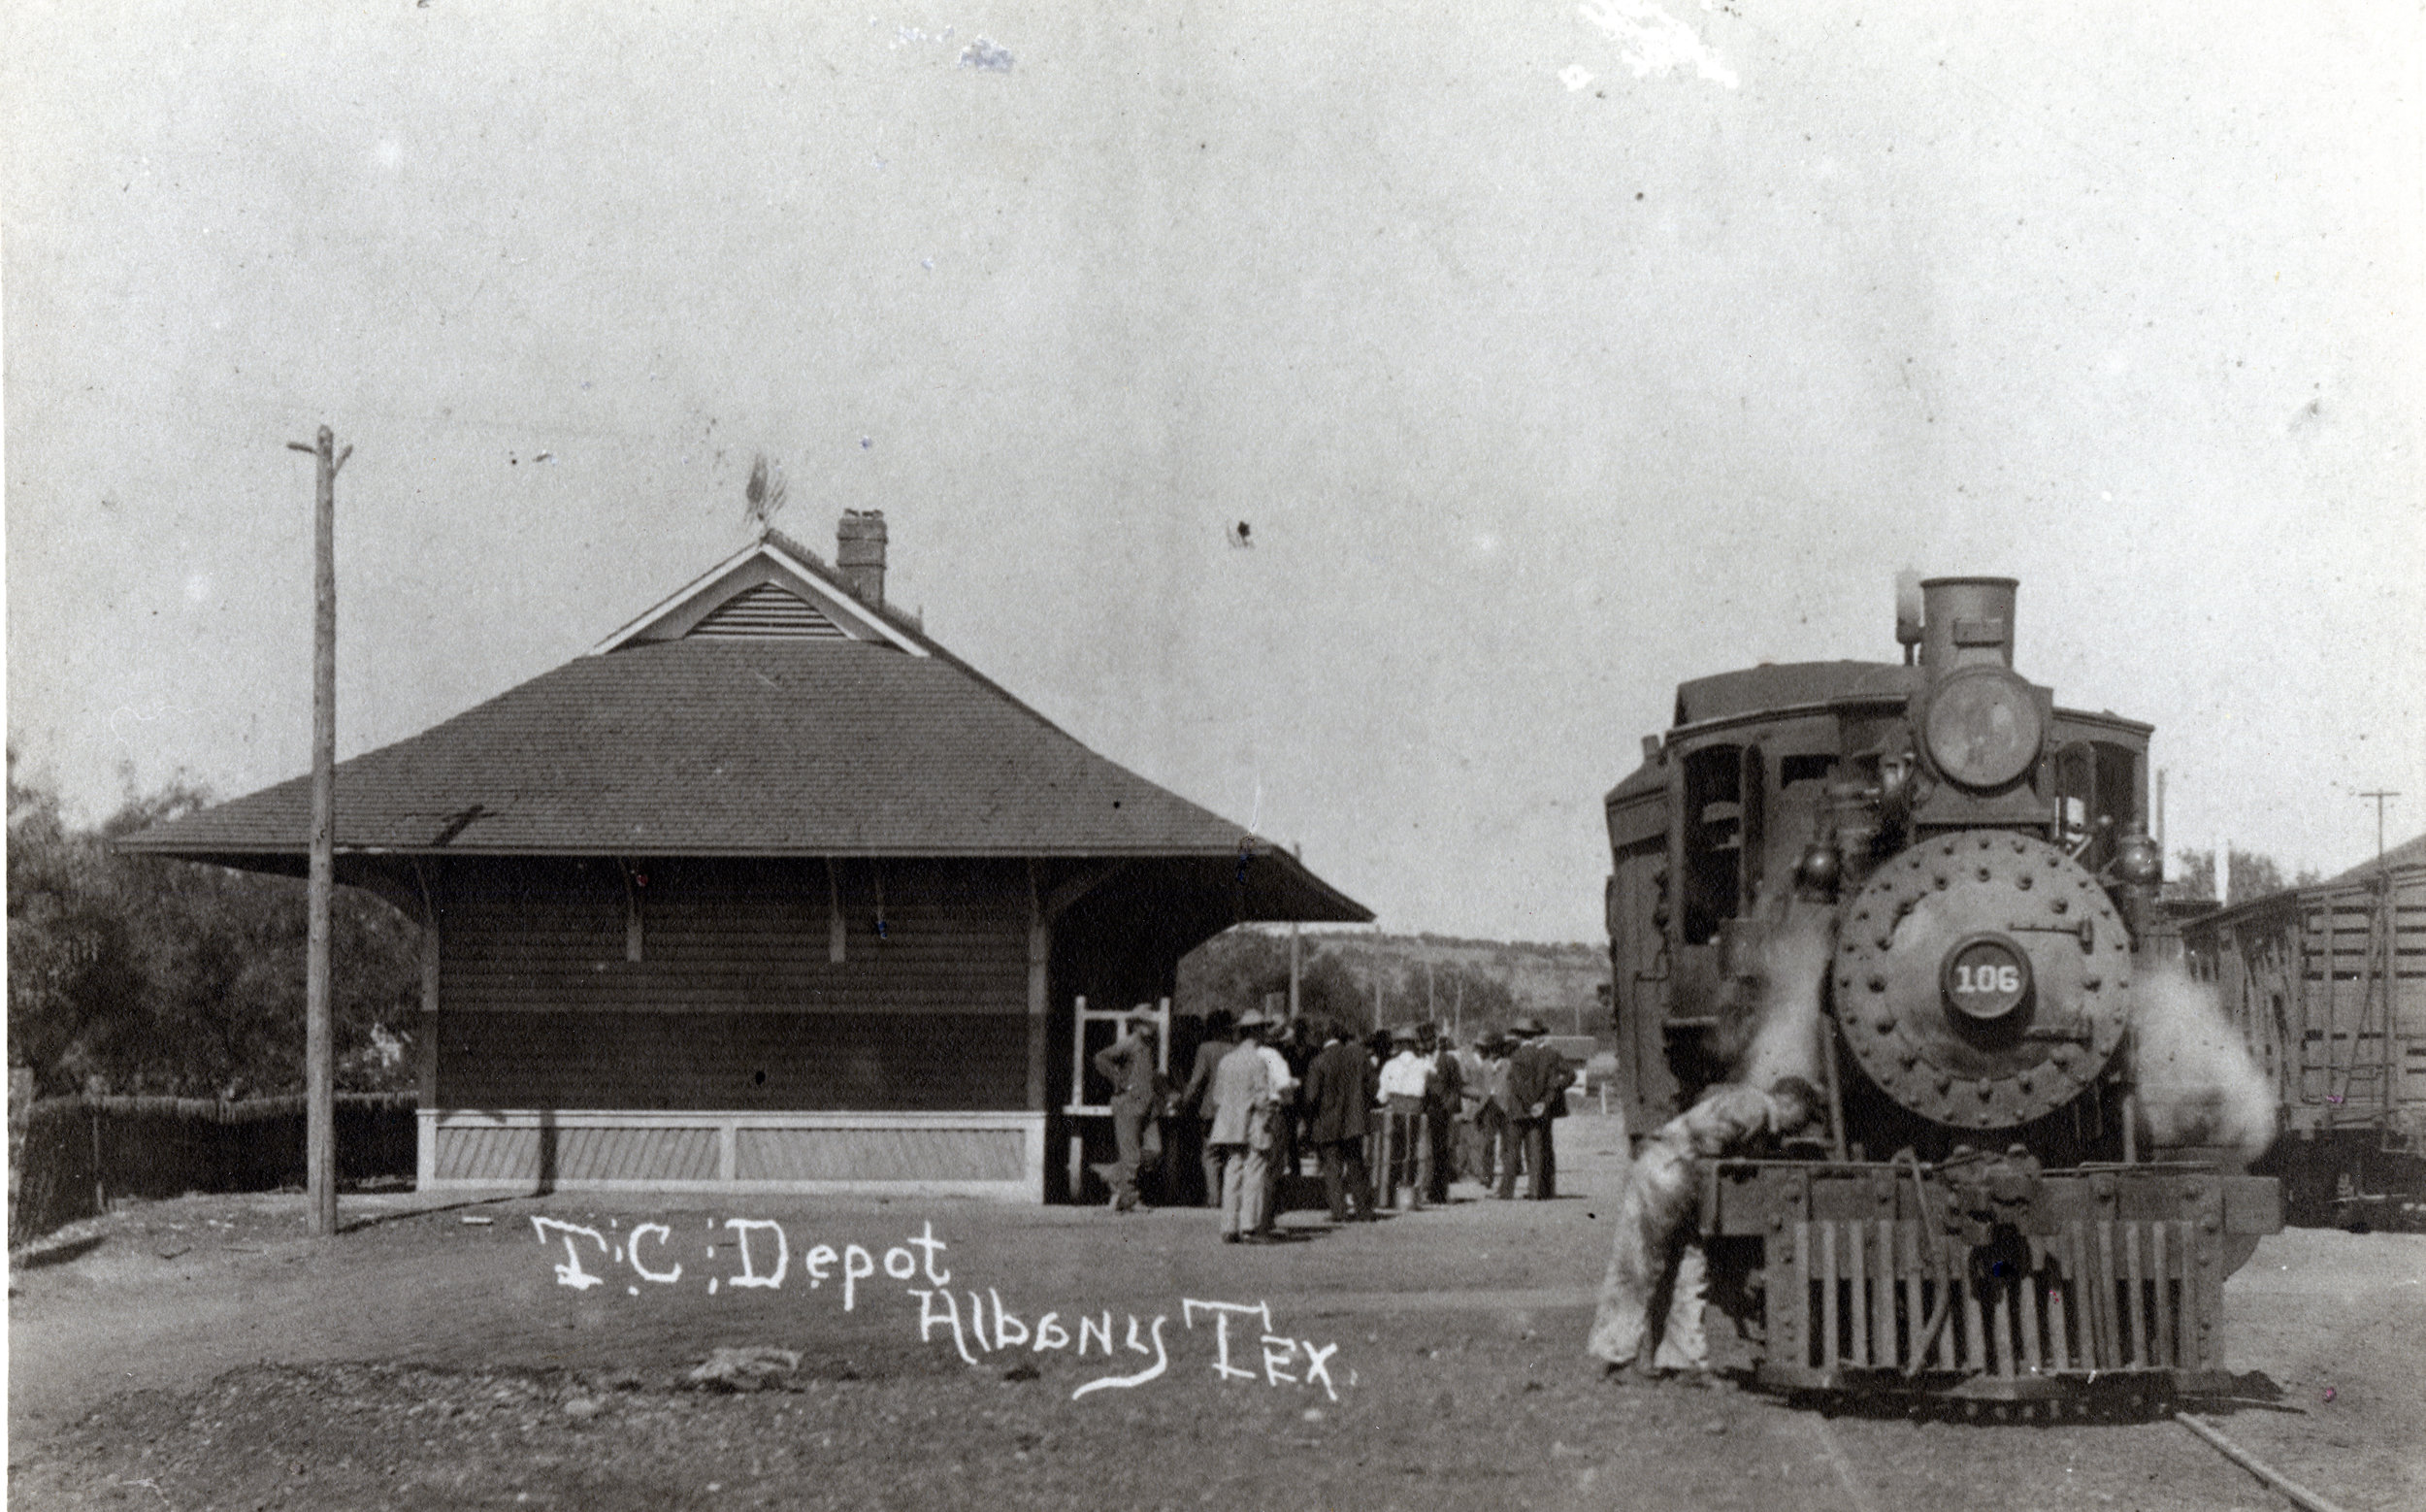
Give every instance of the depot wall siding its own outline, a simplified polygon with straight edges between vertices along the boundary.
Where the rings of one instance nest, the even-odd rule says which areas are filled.
[[[1024,1014],[695,1012],[674,1013],[489,1012],[442,1014],[439,1030],[439,1105],[453,1108],[582,1108],[738,1110],[1016,1110],[1027,1104],[1027,1021]]]
[[[1008,1110],[1027,1107],[1028,891],[1025,867],[1003,862],[838,862],[832,878],[824,863],[631,859],[455,864],[443,886],[436,1105],[452,1108]],[[843,926],[843,960],[831,958],[836,894]],[[632,900],[638,899],[639,960],[630,959]]]

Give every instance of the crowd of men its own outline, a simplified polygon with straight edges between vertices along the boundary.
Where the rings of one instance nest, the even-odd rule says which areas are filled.
[[[1371,1221],[1378,1205],[1444,1203],[1454,1176],[1479,1181],[1487,1196],[1514,1200],[1521,1171],[1532,1200],[1556,1196],[1555,1121],[1565,1115],[1574,1073],[1532,1017],[1459,1048],[1426,1022],[1359,1038],[1336,1023],[1283,1020],[1252,1011],[1233,1021],[1220,1012],[1208,1019],[1188,1078],[1175,1094],[1162,1073],[1153,1026],[1142,1022],[1095,1056],[1095,1068],[1111,1082],[1117,1159],[1104,1168],[1116,1212],[1139,1206],[1138,1175],[1160,1160],[1162,1120],[1170,1116],[1199,1149],[1206,1203],[1220,1207],[1224,1243],[1273,1243],[1279,1181],[1314,1153],[1332,1222]],[[1820,1123],[1826,1104],[1809,1081],[1787,1075],[1765,1089],[1721,1082],[1646,1139],[1628,1166],[1587,1351],[1613,1375],[1706,1378],[1710,1357],[1703,1322],[1709,1276],[1692,1200],[1702,1162],[1767,1149]]]
[[[1333,1222],[1369,1221],[1378,1206],[1444,1204],[1453,1178],[1476,1180],[1489,1196],[1514,1200],[1522,1174],[1528,1199],[1556,1196],[1555,1120],[1565,1116],[1574,1070],[1549,1042],[1542,1021],[1530,1017],[1460,1048],[1428,1022],[1360,1036],[1333,1022],[1218,1012],[1208,1017],[1188,1076],[1175,1088],[1161,1075],[1154,1028],[1142,1021],[1095,1056],[1093,1065],[1111,1084],[1116,1159],[1103,1168],[1116,1212],[1140,1206],[1139,1176],[1162,1161],[1164,1119],[1172,1122],[1173,1143],[1192,1145],[1199,1155],[1205,1204],[1220,1207],[1224,1242],[1271,1242],[1281,1182],[1313,1154]]]

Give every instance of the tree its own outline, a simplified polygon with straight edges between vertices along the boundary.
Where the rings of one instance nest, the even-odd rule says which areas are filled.
[[[20,776],[13,748],[9,768],[10,1036],[12,1061],[30,1067],[44,1094],[81,1090],[233,1097],[301,1090],[305,882],[160,858],[119,855],[110,840],[206,805],[207,792],[181,780],[147,797],[131,797],[100,827],[79,832],[62,823],[55,794]],[[339,888],[332,908],[333,1006],[342,1081],[353,1088],[390,1087],[407,1079],[406,1065],[379,1052],[410,1040],[418,995],[418,929],[381,901],[353,888]]]
[[[2231,866],[2226,905],[2233,905],[2322,880],[2320,872],[2305,868],[2287,880],[2282,868],[2273,858],[2235,846],[2230,849]],[[2167,898],[2213,901],[2215,897],[2214,851],[2211,848],[2202,850],[2183,850],[2176,852],[2171,874],[2163,887]]]

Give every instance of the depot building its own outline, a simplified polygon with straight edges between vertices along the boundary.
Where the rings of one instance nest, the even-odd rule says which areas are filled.
[[[1069,1199],[1077,1161],[1048,1160],[1071,1136],[1077,1006],[1153,1003],[1172,994],[1179,958],[1219,931],[1243,921],[1366,922],[1372,914],[1274,845],[1098,755],[948,651],[883,600],[888,529],[880,511],[845,512],[835,565],[771,530],[606,638],[592,652],[413,737],[338,766],[336,877],[378,894],[424,926],[417,1173],[423,1189],[958,1193],[1040,1200]],[[310,778],[304,776],[128,837],[127,851],[300,875],[308,867]]]

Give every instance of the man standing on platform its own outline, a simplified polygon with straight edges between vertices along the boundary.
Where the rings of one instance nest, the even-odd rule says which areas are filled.
[[[1385,1157],[1381,1182],[1387,1194],[1386,1205],[1395,1206],[1398,1186],[1409,1188],[1408,1210],[1417,1211],[1423,1208],[1430,1181],[1430,1144],[1425,1129],[1425,1112],[1432,1075],[1430,1059],[1419,1051],[1417,1033],[1411,1028],[1400,1028],[1392,1034],[1395,1054],[1380,1070],[1379,1091],[1385,1109]]]
[[[1538,1017],[1527,1016],[1511,1027],[1509,1033],[1521,1041],[1510,1057],[1508,1077],[1509,1114],[1521,1144],[1528,1174],[1529,1196],[1537,1201],[1556,1198],[1554,1121],[1566,1115],[1565,1093],[1576,1077],[1560,1054],[1547,1042],[1547,1028]],[[1501,1197],[1514,1197],[1513,1171],[1502,1175]]]
[[[1283,1175],[1294,1174],[1293,1116],[1299,1082],[1280,1045],[1293,1027],[1285,1017],[1265,1012],[1256,1031],[1246,1040],[1256,1047],[1265,1067],[1272,1091],[1266,1141],[1262,1147],[1263,1198],[1261,1223],[1253,1231],[1267,1238],[1273,1237],[1279,1209],[1280,1186]]]
[[[1325,1045],[1308,1068],[1303,1091],[1310,1140],[1315,1144],[1331,1220],[1335,1224],[1349,1222],[1351,1196],[1356,1221],[1369,1221],[1373,1215],[1373,1189],[1363,1150],[1377,1093],[1377,1074],[1362,1045],[1333,1024],[1324,1025]]]
[[[1158,1063],[1158,1032],[1152,1021],[1138,1020],[1133,1028],[1093,1057],[1094,1068],[1113,1085],[1110,1104],[1116,1143],[1116,1160],[1109,1168],[1100,1167],[1112,1189],[1110,1207],[1117,1212],[1134,1211],[1139,1203],[1138,1176],[1141,1170],[1159,1161],[1161,1154],[1158,1121],[1165,1084]]]
[[[1218,1170],[1221,1198],[1221,1238],[1227,1244],[1262,1238],[1266,1222],[1267,1169],[1277,1094],[1257,1037],[1263,1025],[1263,1014],[1252,1009],[1236,1022],[1242,1039],[1216,1066],[1208,1095],[1213,1118],[1207,1132],[1207,1150]]]
[[[1428,1021],[1418,1024],[1418,1049],[1429,1061],[1431,1073],[1425,1098],[1426,1135],[1426,1200],[1446,1206],[1457,1162],[1457,1127],[1462,1101],[1462,1067],[1452,1046],[1443,1040],[1437,1025]]]
[[[1199,1159],[1205,1185],[1204,1206],[1219,1208],[1222,1204],[1222,1180],[1219,1163],[1215,1159],[1210,1135],[1213,1108],[1209,1095],[1216,1067],[1238,1042],[1232,1015],[1228,1009],[1217,1008],[1205,1015],[1203,1039],[1198,1043],[1191,1072],[1179,1100],[1179,1115],[1195,1121]]]

